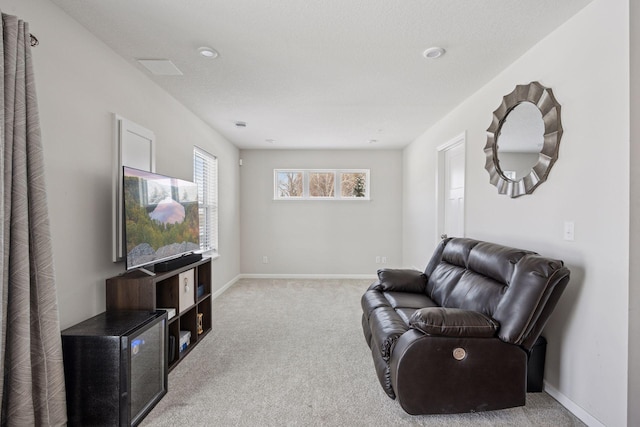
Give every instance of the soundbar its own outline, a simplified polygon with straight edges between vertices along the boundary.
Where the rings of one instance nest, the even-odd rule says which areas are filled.
[[[196,262],[202,260],[202,254],[191,253],[174,259],[154,264],[154,272],[164,272],[173,270]]]

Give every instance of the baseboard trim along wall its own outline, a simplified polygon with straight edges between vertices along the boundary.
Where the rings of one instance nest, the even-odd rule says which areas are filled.
[[[559,391],[552,386],[546,381],[544,381],[544,391],[546,392],[555,399],[588,426],[593,427],[605,427],[605,425],[590,414]]]
[[[241,275],[237,275],[237,276],[232,279],[232,280],[228,282],[223,286],[212,294],[212,300],[216,299],[218,297],[222,294],[239,280]]]

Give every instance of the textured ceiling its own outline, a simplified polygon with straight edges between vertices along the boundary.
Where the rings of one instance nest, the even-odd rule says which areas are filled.
[[[540,40],[584,7],[589,0],[142,0],[51,0],[57,5],[240,148],[399,148],[408,144]],[[184,74],[177,76],[152,76],[136,59],[170,59]],[[438,60],[426,60],[421,53],[430,46],[441,46],[448,51]],[[217,59],[205,59],[196,52],[199,46],[211,46],[221,54]],[[235,127],[237,121],[247,122],[245,129]],[[485,113],[489,125],[492,112]]]

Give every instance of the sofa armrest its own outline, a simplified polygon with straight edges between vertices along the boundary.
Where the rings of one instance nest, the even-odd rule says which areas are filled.
[[[388,292],[392,291],[399,292],[408,292],[425,294],[427,278],[423,273],[417,270],[405,269],[381,269],[377,271],[378,276],[378,280],[376,288],[381,291]]]
[[[461,309],[437,307],[430,307],[418,310],[412,315],[409,321],[409,326],[422,332],[429,335],[433,335],[455,337],[493,337],[500,326],[496,321],[479,312]]]
[[[426,335],[416,329],[410,329],[397,340],[389,364],[389,376],[392,382],[391,386],[401,407],[408,413],[414,415],[423,414],[468,413],[522,406],[526,403],[526,386],[527,354],[520,346],[502,342],[499,337],[486,338],[435,336]],[[462,362],[454,358],[453,350],[461,347],[466,352]]]

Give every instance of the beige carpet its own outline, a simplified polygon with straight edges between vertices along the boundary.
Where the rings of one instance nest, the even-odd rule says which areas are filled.
[[[490,412],[457,415],[413,416],[406,414],[395,401],[388,398],[378,383],[371,357],[360,327],[360,296],[371,282],[359,280],[252,280],[242,279],[213,302],[213,331],[169,374],[169,392],[140,425],[145,426],[387,426],[572,426],[583,425],[580,421],[546,393],[528,393],[526,407]]]

